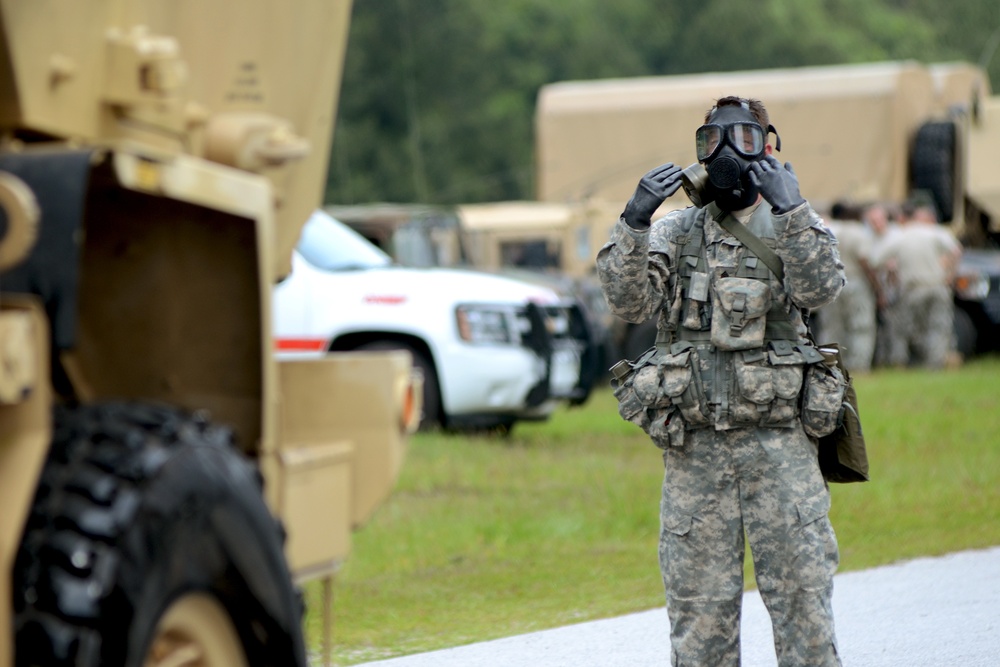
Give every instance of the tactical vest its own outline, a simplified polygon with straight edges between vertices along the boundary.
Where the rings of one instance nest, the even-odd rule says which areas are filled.
[[[739,245],[735,270],[719,274],[709,266],[704,230],[705,213],[694,216],[692,227],[676,237],[671,305],[658,324],[657,363],[663,374],[662,386],[678,388],[687,372],[690,377],[690,386],[671,400],[683,412],[687,429],[711,426],[722,429],[748,425],[791,427],[799,415],[799,400],[805,365],[822,358],[817,349],[800,337],[783,301],[771,298],[772,270],[745,245]],[[764,235],[759,238],[771,249],[777,244],[773,236]]]
[[[845,376],[814,346],[811,336],[802,334],[781,299],[771,299],[772,270],[744,243],[732,244],[731,269],[718,271],[710,266],[704,231],[705,210],[686,219],[690,226],[672,239],[669,251],[671,265],[670,294],[658,319],[656,345],[635,360],[622,360],[611,369],[621,417],[640,426],[659,447],[683,446],[686,430],[710,427],[720,430],[753,426],[787,428],[801,424],[808,436],[823,437],[839,425],[846,385]],[[777,240],[767,234],[756,234],[766,246],[773,249]],[[766,209],[758,215],[771,215]]]

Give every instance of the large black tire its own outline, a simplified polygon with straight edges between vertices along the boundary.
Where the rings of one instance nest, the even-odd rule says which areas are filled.
[[[972,357],[976,354],[978,347],[978,333],[975,322],[967,311],[956,305],[954,308],[953,321],[956,349],[963,359],[968,359]]]
[[[401,341],[389,340],[383,340],[364,344],[355,349],[359,351],[378,351],[405,350],[411,354],[414,367],[420,370],[423,377],[423,407],[419,430],[424,431],[436,429],[444,425],[446,418],[443,411],[437,372],[433,363],[426,354],[411,345]]]
[[[125,665],[125,667],[170,664],[170,657],[148,659],[155,642],[159,647],[166,617],[189,614],[208,620],[217,609],[223,625],[234,629],[235,662],[258,667],[306,665],[301,626],[302,604],[290,577],[282,549],[282,530],[263,502],[259,472],[233,445],[230,431],[173,409],[131,404],[109,404],[56,410],[54,438],[13,571],[17,667]],[[198,664],[220,667],[230,659],[205,657]],[[184,646],[180,649],[213,653],[201,646]],[[206,644],[217,640],[205,635]]]
[[[950,122],[926,122],[918,129],[913,144],[910,165],[912,190],[928,190],[933,198],[939,222],[949,221],[953,218],[956,159],[955,145],[956,141],[956,131],[955,124]]]

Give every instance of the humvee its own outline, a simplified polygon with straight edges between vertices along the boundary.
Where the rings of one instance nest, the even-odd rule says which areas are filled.
[[[0,0],[0,525],[0,665],[306,665],[299,582],[330,578],[350,550],[350,530],[366,521],[394,483],[419,412],[420,388],[408,354],[397,352],[331,355],[314,361],[276,362],[271,331],[271,287],[286,274],[299,230],[321,199],[351,5],[345,0],[204,0],[200,2],[80,0],[71,2]]]

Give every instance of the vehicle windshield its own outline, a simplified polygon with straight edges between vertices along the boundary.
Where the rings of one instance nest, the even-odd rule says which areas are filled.
[[[394,253],[403,265],[423,268],[432,267],[437,265],[433,244],[426,234],[427,230],[404,226],[395,231],[393,238]]]
[[[414,221],[397,229],[393,237],[393,253],[397,260],[404,265],[423,268],[434,267],[453,268],[464,265],[460,234],[457,225],[444,218],[428,218]]]
[[[316,211],[303,228],[297,248],[300,254],[311,264],[318,268],[329,271],[342,271],[385,267],[392,264],[392,258],[352,229],[322,212]]]

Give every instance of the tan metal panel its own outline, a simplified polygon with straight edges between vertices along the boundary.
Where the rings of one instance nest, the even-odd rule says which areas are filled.
[[[13,648],[9,632],[13,628],[12,609],[11,573],[37,480],[46,456],[51,438],[50,416],[52,393],[49,383],[48,331],[47,322],[41,305],[33,299],[5,296],[0,315],[0,322],[11,316],[20,320],[26,317],[34,334],[27,342],[31,347],[20,346],[16,353],[31,356],[35,380],[22,401],[0,405],[0,504],[3,508],[3,519],[0,523],[0,574],[0,635],[0,667],[10,667],[13,663]]]
[[[290,252],[307,217],[322,200],[351,6],[350,0],[300,0],[280,3],[267,0],[232,0],[228,2],[177,2],[173,0],[34,0],[30,2],[2,0],[0,19],[6,50],[0,54],[0,125],[105,145],[132,139],[165,151],[204,155],[210,132],[226,132],[242,113],[255,112],[273,120],[266,138],[272,163],[258,169],[273,181],[277,198],[277,250],[274,273],[287,273]]]
[[[281,392],[277,459],[271,456],[268,501],[286,521],[291,545],[302,546],[295,569],[299,575],[299,566],[313,567],[343,556],[341,536],[324,544],[303,532],[327,531],[340,535],[367,520],[390,491],[400,471],[405,454],[408,424],[402,411],[406,393],[410,390],[412,361],[408,352],[334,353],[322,359],[282,361],[278,363]],[[341,505],[329,504],[342,494],[346,501]],[[312,517],[294,510],[308,508]]]
[[[538,198],[547,201],[580,201],[588,198],[624,202],[629,198],[639,177],[651,168],[668,161],[687,166],[695,161],[693,136],[715,99],[726,94],[762,99],[784,143],[779,159],[797,165],[803,194],[819,207],[837,198],[904,197],[906,186],[906,146],[913,129],[930,114],[934,103],[934,83],[929,72],[915,62],[767,70],[551,84],[540,91],[536,120],[538,163]]]
[[[997,157],[1000,153],[1000,96],[993,96],[982,101],[977,118],[970,119],[969,132],[969,139],[966,146],[968,152],[967,187],[968,195],[979,208],[989,214],[993,226],[990,231],[1000,232],[1000,182],[997,178]]]

